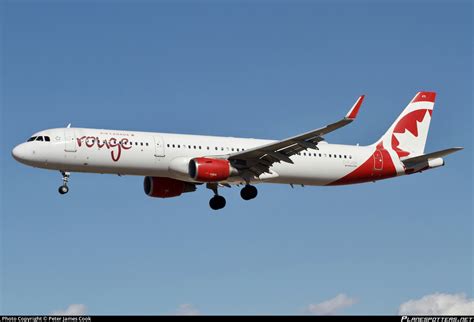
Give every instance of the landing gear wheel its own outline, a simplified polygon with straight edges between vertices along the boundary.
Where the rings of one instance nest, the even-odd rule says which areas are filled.
[[[255,198],[257,196],[258,192],[256,187],[251,185],[247,185],[243,188],[242,188],[240,193],[243,200],[250,200]]]
[[[69,190],[67,184],[69,180],[70,174],[70,172],[60,171],[62,175],[63,185],[58,188],[58,192],[62,195],[67,193]]]
[[[69,190],[69,188],[65,185],[63,185],[59,187],[58,192],[61,194],[66,194]]]
[[[224,208],[226,204],[226,201],[224,197],[217,195],[210,199],[209,203],[210,207],[214,210],[218,210]]]

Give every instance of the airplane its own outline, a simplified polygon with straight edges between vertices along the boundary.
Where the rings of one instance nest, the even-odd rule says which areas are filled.
[[[58,190],[60,194],[66,194],[69,190],[68,184],[71,172],[79,172],[144,176],[144,193],[150,197],[169,198],[195,191],[197,186],[205,184],[214,194],[209,203],[213,211],[224,208],[227,200],[218,193],[218,188],[244,185],[240,192],[243,200],[255,199],[258,192],[254,184],[269,183],[309,186],[326,186],[345,185],[370,182],[417,173],[445,165],[443,157],[463,148],[456,147],[425,154],[424,151],[436,96],[436,92],[418,92],[383,136],[374,143],[366,146],[330,144],[325,141],[324,136],[355,121],[365,95],[360,96],[343,119],[317,129],[282,140],[271,140],[178,134],[80,128],[72,127],[49,129],[33,134],[27,141],[16,146],[12,151],[14,159],[29,166],[60,171],[63,183]]]

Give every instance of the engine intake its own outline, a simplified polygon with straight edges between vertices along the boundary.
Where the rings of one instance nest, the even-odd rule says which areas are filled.
[[[232,175],[237,174],[237,170],[231,166],[229,160],[200,157],[193,159],[189,162],[189,174],[191,178],[197,181],[204,182],[216,182],[223,181],[227,179]]]
[[[188,192],[192,192],[196,190],[196,186],[194,184],[170,178],[162,177],[150,177],[148,176],[144,178],[144,190],[145,194],[151,197],[164,198],[176,197],[184,193]]]

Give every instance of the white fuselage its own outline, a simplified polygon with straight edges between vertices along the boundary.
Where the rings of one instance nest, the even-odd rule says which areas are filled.
[[[46,129],[33,135],[47,137],[49,141],[33,141],[20,144],[12,151],[16,160],[31,166],[41,168],[73,172],[101,173],[158,177],[167,177],[190,182],[195,182],[188,174],[188,165],[190,160],[197,157],[220,157],[270,143],[275,141],[269,140],[161,133],[77,128]],[[291,157],[293,164],[283,162],[274,164],[270,169],[270,173],[264,173],[257,179],[252,179],[253,183],[264,182],[290,184],[319,185],[328,185],[349,174],[363,164],[372,164],[376,171],[383,160],[371,161],[374,156],[375,146],[356,146],[332,144],[320,142],[317,149],[309,149]],[[388,152],[392,158],[397,175],[404,174],[404,168],[400,160]],[[243,183],[243,178],[235,176],[228,179],[224,183]],[[365,181],[373,181],[369,176]]]

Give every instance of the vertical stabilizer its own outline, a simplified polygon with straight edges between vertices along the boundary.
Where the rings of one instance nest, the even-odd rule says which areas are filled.
[[[382,141],[384,147],[391,147],[401,159],[405,158],[409,158],[422,155],[424,151],[436,95],[436,92],[418,92],[392,125],[377,143]]]

